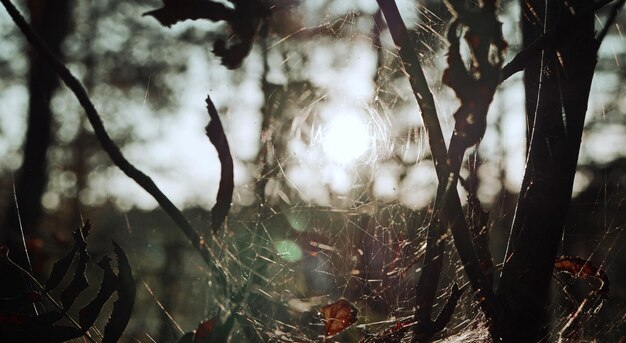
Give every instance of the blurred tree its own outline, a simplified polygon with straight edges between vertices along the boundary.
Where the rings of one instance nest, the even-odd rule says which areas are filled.
[[[54,71],[50,69],[45,60],[36,51],[29,51],[29,101],[27,127],[23,150],[23,162],[17,177],[15,188],[15,200],[5,212],[1,241],[11,249],[12,258],[21,266],[30,269],[28,258],[25,254],[21,234],[25,236],[27,245],[39,239],[40,222],[43,211],[41,199],[48,182],[48,172],[47,153],[52,141],[53,114],[50,106],[50,102],[59,85],[59,81]],[[61,0],[57,1],[47,0],[40,1],[32,0],[27,3],[33,28],[48,45],[54,54],[63,57],[61,46],[71,27],[70,12],[71,0]],[[3,283],[1,294],[17,294],[23,287],[21,277],[10,278],[11,282]],[[35,263],[35,273],[39,272],[39,264]],[[35,261],[38,256],[32,256]]]

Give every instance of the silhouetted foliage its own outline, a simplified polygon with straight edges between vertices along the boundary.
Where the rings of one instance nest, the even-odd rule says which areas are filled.
[[[250,52],[261,21],[269,16],[270,10],[259,0],[229,0],[235,8],[229,8],[222,4],[207,0],[164,0],[164,7],[143,14],[155,17],[163,25],[168,27],[180,21],[189,20],[206,19],[212,21],[227,21],[235,37],[235,43],[227,44],[225,39],[217,39],[213,46],[213,53],[221,58],[222,64],[230,69],[238,68]]]
[[[95,322],[108,299],[116,292],[118,296],[104,331],[102,342],[117,342],[126,327],[131,315],[135,299],[135,287],[133,275],[126,255],[119,245],[113,241],[114,251],[117,258],[118,274],[113,271],[110,265],[111,259],[105,255],[97,265],[103,270],[103,278],[97,295],[87,305],[80,309],[78,323],[67,314],[77,297],[89,286],[85,273],[89,260],[85,239],[89,233],[90,225],[88,221],[84,226],[74,231],[74,248],[65,257],[56,262],[45,286],[41,286],[32,275],[8,258],[8,249],[2,248],[2,263],[8,267],[16,268],[38,286],[38,291],[27,291],[16,297],[0,301],[0,340],[8,342],[60,342],[83,336],[93,341],[88,332]],[[44,298],[57,307],[57,310],[45,312],[34,316],[22,314],[22,309],[42,303]],[[69,283],[60,295],[61,306],[49,295],[64,279],[72,264],[75,266],[75,271]],[[75,327],[55,324],[64,317],[68,318]]]

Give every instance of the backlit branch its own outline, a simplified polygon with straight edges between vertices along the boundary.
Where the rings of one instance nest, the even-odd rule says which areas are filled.
[[[417,55],[412,44],[409,40],[408,31],[393,0],[377,0],[386,20],[394,43],[398,46],[403,68],[408,75],[413,92],[418,103],[427,133],[440,188],[447,183],[447,179],[449,175],[448,164],[448,154],[436,110],[433,96],[427,83]],[[445,201],[442,192],[438,191],[439,195],[435,205],[435,211],[438,212],[445,203],[449,214],[446,223],[434,223],[429,227],[427,241],[427,258],[431,256],[441,260],[443,249],[439,245],[446,228],[450,228],[454,237],[454,241],[469,279],[474,289],[480,295],[482,307],[490,317],[494,315],[495,302],[491,284],[482,271],[472,243],[468,228],[464,218],[458,193],[453,189]],[[434,298],[429,295],[435,291],[441,269],[440,261],[433,263],[426,258],[424,269],[420,278],[416,292],[419,298],[424,298],[431,306],[426,306],[427,316],[416,313],[416,319],[430,323],[430,314]],[[419,295],[425,292],[430,296]],[[421,306],[417,312],[423,311]],[[437,213],[433,218],[438,218]],[[438,266],[433,268],[428,266]]]

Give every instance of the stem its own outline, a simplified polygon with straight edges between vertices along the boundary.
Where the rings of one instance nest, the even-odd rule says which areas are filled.
[[[426,81],[421,65],[413,47],[408,38],[408,31],[393,0],[377,0],[386,20],[394,42],[399,47],[402,66],[407,73],[414,94],[420,108],[424,124],[427,132],[434,163],[440,186],[446,185],[449,172],[447,165],[448,154],[437,114],[433,96]],[[427,257],[444,251],[435,245],[443,235],[446,228],[450,228],[463,265],[472,286],[480,294],[481,306],[489,318],[495,318],[495,298],[489,282],[480,268],[480,264],[473,246],[456,188],[452,188],[447,197],[440,196],[435,205],[436,211],[442,208],[448,213],[446,223],[438,223],[429,227],[427,243]],[[416,291],[420,298],[434,299],[437,286],[421,289],[423,286],[437,284],[441,269],[439,262],[428,264],[429,260],[425,259],[425,268],[420,277]],[[418,311],[431,311],[431,309],[424,310],[420,308]],[[439,253],[439,259],[443,258],[443,254]],[[427,269],[429,265],[433,266]]]

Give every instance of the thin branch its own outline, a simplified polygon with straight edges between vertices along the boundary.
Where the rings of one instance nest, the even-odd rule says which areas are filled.
[[[218,276],[221,285],[226,292],[226,278],[220,266],[213,257],[207,245],[207,241],[194,229],[182,213],[148,176],[134,166],[125,158],[117,145],[113,142],[108,134],[98,113],[81,83],[72,74],[54,55],[41,39],[33,30],[10,0],[0,0],[13,20],[23,33],[29,42],[47,61],[65,84],[74,94],[85,111],[88,119],[103,149],[109,156],[115,165],[151,195],[182,231],[199,253],[204,261]]]
[[[415,319],[418,323],[413,329],[415,341],[423,336],[430,336],[432,324],[431,315],[444,258],[444,243],[441,239],[445,232],[444,224],[439,221],[439,212],[443,203],[444,179],[447,174],[447,150],[438,117],[432,93],[429,88],[419,60],[410,41],[407,29],[393,0],[377,0],[386,21],[393,40],[399,50],[403,69],[407,73],[414,95],[419,106],[426,129],[433,160],[439,181],[439,187],[432,217],[434,221],[429,224],[427,232],[425,257],[421,274],[415,287],[416,303]]]
[[[408,31],[393,0],[377,0],[387,22],[393,41],[399,48],[402,65],[409,78],[410,83],[419,106],[426,129],[438,179],[440,184],[447,184],[447,178],[449,174],[447,166],[447,158],[448,154],[437,114],[433,96],[428,86],[420,63],[413,46],[408,38]],[[451,229],[459,255],[472,286],[480,295],[481,305],[489,317],[495,317],[495,296],[490,284],[482,271],[472,243],[468,228],[464,218],[458,193],[454,190],[449,195],[448,199],[444,202],[444,197],[440,197],[441,204],[447,207],[448,219],[447,226]],[[429,237],[438,240],[442,237],[444,227],[437,225],[428,233]],[[430,276],[438,278],[440,271]],[[427,248],[432,245],[433,240],[429,240]]]
[[[437,175],[440,180],[448,175],[446,169],[447,150],[444,138],[439,121],[432,92],[430,90],[413,45],[410,41],[408,31],[401,17],[398,9],[394,0],[377,0],[379,6],[383,13],[393,40],[399,50],[403,68],[408,75],[413,92],[421,111],[428,137]]]

